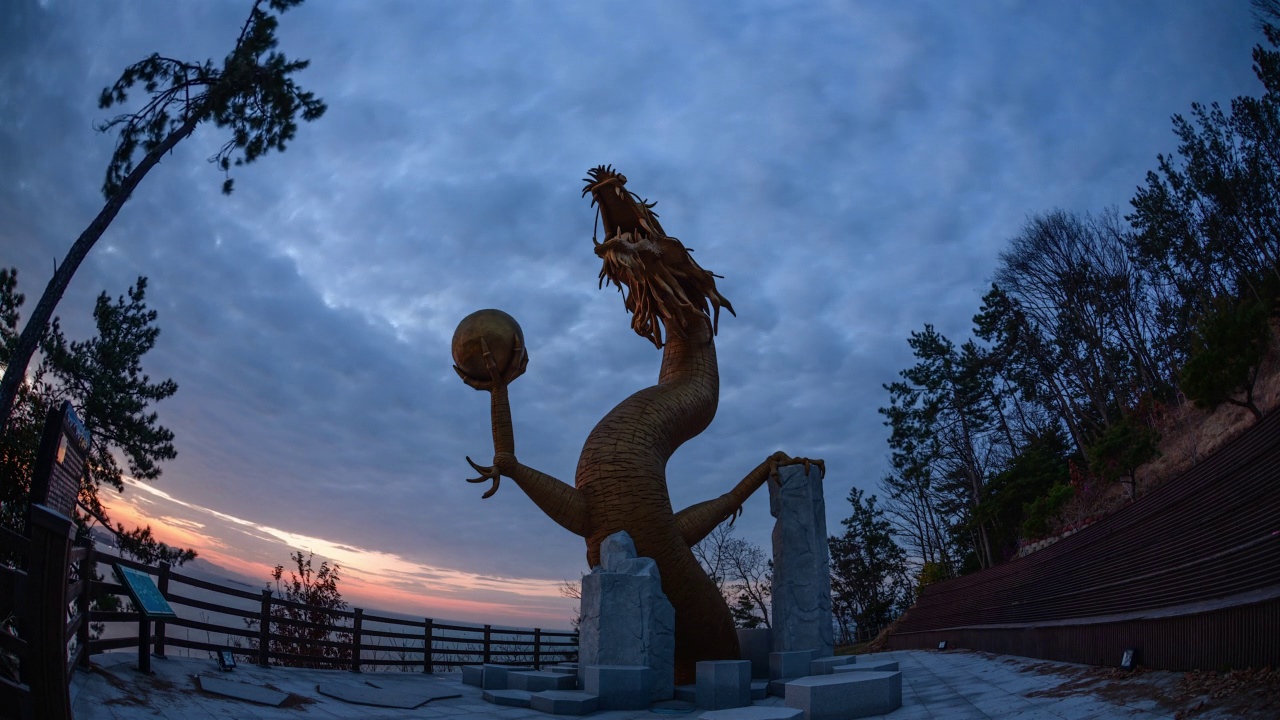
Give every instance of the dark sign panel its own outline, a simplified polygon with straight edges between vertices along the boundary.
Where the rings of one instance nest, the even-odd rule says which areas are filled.
[[[45,427],[37,457],[37,462],[32,484],[31,499],[32,504],[41,504],[70,517],[77,499],[82,475],[87,472],[86,463],[92,438],[69,402],[64,401],[60,407],[51,411],[47,417]]]
[[[115,573],[138,609],[143,615],[149,618],[155,618],[176,617],[176,614],[155,584],[150,575],[123,566],[117,563],[113,565]]]

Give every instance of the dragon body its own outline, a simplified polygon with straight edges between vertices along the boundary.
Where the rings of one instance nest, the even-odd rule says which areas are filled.
[[[692,683],[697,660],[738,659],[738,644],[731,615],[722,595],[694,557],[691,548],[720,523],[735,518],[745,500],[783,465],[823,462],[773,453],[722,496],[673,513],[665,473],[666,463],[680,445],[702,432],[714,418],[718,406],[719,376],[714,340],[721,306],[733,313],[732,305],[716,290],[713,274],[700,267],[680,241],[664,233],[650,204],[625,189],[626,178],[606,166],[591,169],[584,192],[599,206],[606,237],[594,249],[603,262],[599,283],[612,282],[622,291],[635,331],[663,350],[663,359],[657,384],[634,393],[608,412],[589,434],[581,452],[573,486],[517,462],[506,386],[526,368],[527,356],[516,339],[515,360],[502,370],[485,353],[490,376],[482,379],[456,368],[468,385],[491,392],[495,454],[494,464],[486,468],[469,461],[482,474],[471,482],[492,480],[494,493],[502,476],[513,479],[552,520],[586,539],[588,564],[600,564],[600,542],[617,531],[629,532],[640,556],[653,558],[659,568],[663,589],[675,610],[675,683]]]

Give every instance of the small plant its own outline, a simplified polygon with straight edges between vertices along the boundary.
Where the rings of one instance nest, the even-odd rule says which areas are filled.
[[[277,565],[272,574],[274,590],[269,582],[265,588],[290,604],[271,604],[270,652],[301,657],[284,658],[278,661],[280,665],[310,668],[325,668],[352,659],[352,634],[341,630],[346,624],[340,613],[348,607],[337,587],[340,576],[340,565],[322,562],[318,570],[313,567],[314,554],[296,551],[290,556],[296,568],[290,570],[289,582],[283,581],[284,565]],[[249,629],[259,629],[261,619],[245,619]],[[253,650],[259,650],[257,639],[250,642]]]

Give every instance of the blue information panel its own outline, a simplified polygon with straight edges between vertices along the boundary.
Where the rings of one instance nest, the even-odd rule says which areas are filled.
[[[141,613],[148,618],[161,618],[176,617],[176,614],[148,574],[125,567],[118,563],[113,566],[116,575]]]

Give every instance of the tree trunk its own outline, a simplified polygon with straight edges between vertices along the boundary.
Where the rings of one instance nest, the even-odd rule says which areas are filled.
[[[159,146],[147,154],[125,179],[118,190],[74,243],[55,272],[24,328],[0,383],[0,440],[5,437],[18,390],[25,378],[25,372],[52,318],[54,311],[80,264],[109,226],[144,176],[159,162],[160,158],[194,130],[198,123],[199,113],[192,113],[185,123],[166,137]]]

